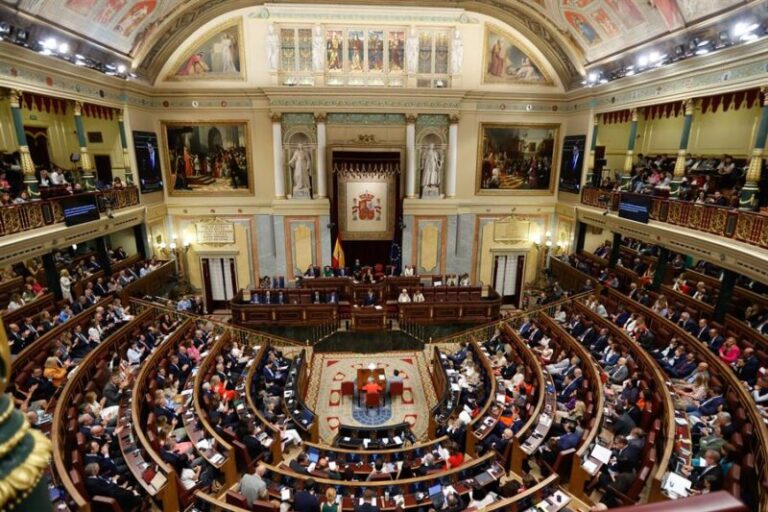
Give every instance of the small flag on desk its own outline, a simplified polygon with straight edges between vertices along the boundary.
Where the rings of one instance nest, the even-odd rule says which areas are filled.
[[[332,266],[337,269],[345,267],[345,257],[343,249],[341,245],[340,237],[338,235],[337,238],[334,249],[332,257]]]

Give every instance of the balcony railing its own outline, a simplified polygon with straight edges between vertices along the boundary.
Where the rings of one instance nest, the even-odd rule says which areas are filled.
[[[65,196],[0,207],[0,236],[32,230],[55,224],[64,222],[63,210],[60,201],[69,196]],[[130,186],[123,189],[117,189],[82,193],[96,196],[100,212],[106,212],[108,208],[116,210],[140,204],[137,186]]]
[[[650,219],[713,234],[768,249],[768,216],[759,213],[741,210],[723,206],[701,204],[659,197],[651,197]],[[582,204],[618,212],[618,206],[622,195],[632,195],[625,192],[616,192],[586,186],[582,192],[581,200]]]

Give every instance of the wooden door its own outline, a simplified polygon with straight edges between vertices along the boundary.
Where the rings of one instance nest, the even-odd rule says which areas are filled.
[[[222,257],[220,258],[202,258],[201,260],[206,310],[209,312],[219,309],[229,309],[229,301],[235,296],[237,289],[237,281],[235,259],[232,257]]]
[[[501,295],[503,304],[513,304],[519,308],[522,295],[522,285],[524,280],[525,260],[525,254],[496,254],[494,258],[493,281],[493,288]]]

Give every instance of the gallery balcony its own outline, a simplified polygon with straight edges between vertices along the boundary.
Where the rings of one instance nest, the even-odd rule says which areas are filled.
[[[768,214],[743,210],[731,207],[697,203],[655,196],[650,196],[650,205],[649,216],[651,220],[683,227],[719,236],[762,248],[768,248]],[[610,190],[584,186],[581,196],[581,204],[617,212],[622,196],[633,195],[626,192],[614,192]]]
[[[61,204],[63,200],[76,196],[95,195],[100,213],[108,214],[112,210],[116,210],[139,205],[139,194],[136,186],[128,186],[123,189],[116,189],[100,191],[86,192],[74,195],[70,194],[19,204],[13,204],[0,207],[0,237],[23,232],[30,231],[65,222],[64,211]]]

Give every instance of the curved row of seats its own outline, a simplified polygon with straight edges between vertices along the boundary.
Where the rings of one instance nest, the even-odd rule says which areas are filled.
[[[741,475],[741,479],[746,485],[740,488],[737,480],[732,473],[728,482],[731,492],[739,494],[754,504],[760,495],[762,505],[768,488],[768,474],[762,474],[756,469],[764,467],[768,457],[768,432],[763,418],[748,390],[738,379],[732,369],[727,365],[704,344],[678,325],[659,315],[650,308],[630,299],[616,289],[606,289],[604,303],[610,312],[615,312],[620,305],[629,312],[644,316],[648,327],[655,337],[654,343],[661,350],[673,337],[683,344],[689,352],[695,353],[699,360],[707,363],[711,379],[711,387],[721,388],[728,409],[738,430],[738,439],[732,439],[736,444],[745,447],[740,450],[745,455],[734,467]],[[700,316],[696,309],[689,308],[690,304],[681,302],[678,306],[691,313],[694,320]],[[558,276],[569,274],[572,267],[552,266]],[[657,296],[653,292],[649,292],[654,300]]]

